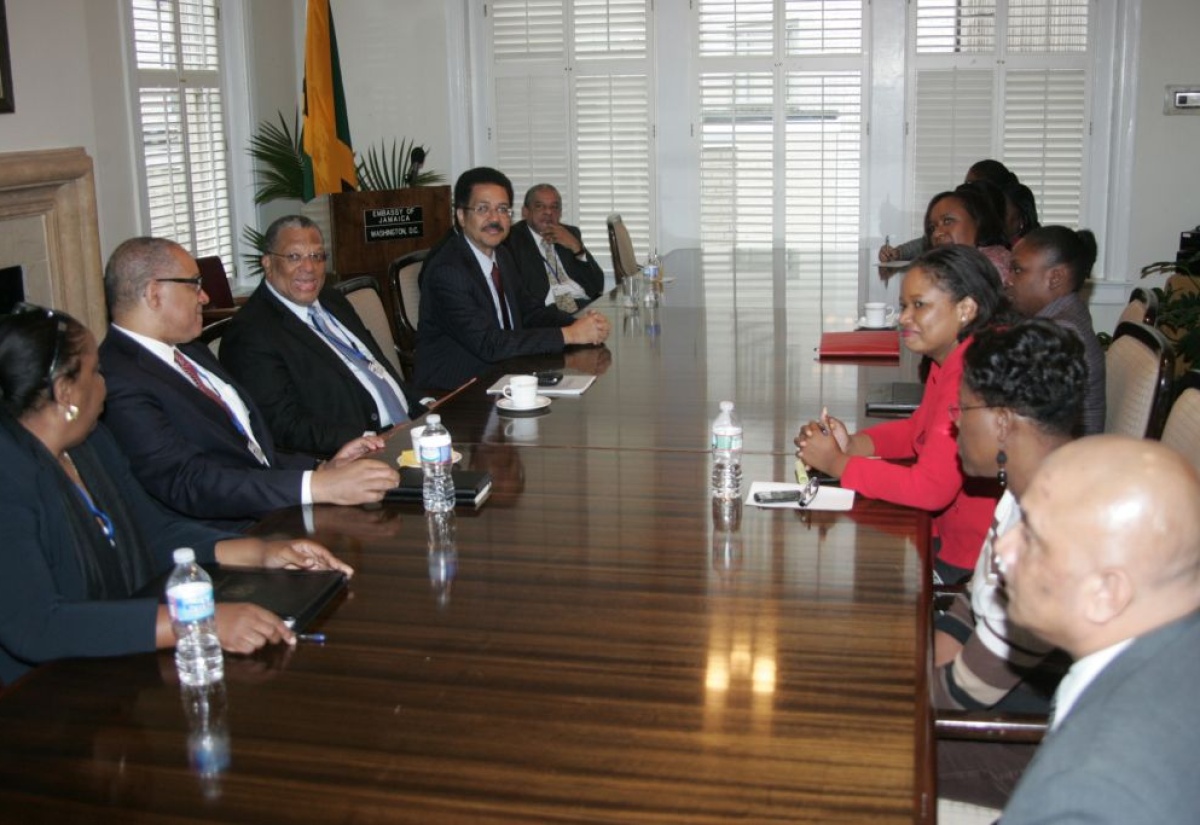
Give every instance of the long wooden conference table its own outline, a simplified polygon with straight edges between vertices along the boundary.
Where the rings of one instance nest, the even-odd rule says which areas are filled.
[[[927,519],[910,510],[860,498],[849,513],[743,508],[716,518],[708,492],[708,427],[721,399],[734,399],[746,429],[745,481],[790,479],[795,428],[825,406],[859,424],[865,384],[895,376],[896,367],[817,363],[812,355],[820,329],[792,322],[787,310],[678,306],[669,286],[658,309],[632,312],[606,296],[597,304],[614,322],[609,346],[572,355],[564,366],[602,372],[583,397],[558,399],[539,417],[503,417],[484,391],[494,375],[482,378],[440,408],[466,467],[492,473],[493,494],[479,510],[460,506],[454,520],[454,554],[431,550],[430,527],[419,505],[281,511],[262,528],[295,535],[308,528],[357,569],[346,596],[316,624],[327,641],[228,659],[225,689],[200,713],[182,700],[170,653],[48,665],[0,694],[0,822],[428,823],[529,822],[910,822],[934,819],[931,729],[927,708],[928,624]],[[503,365],[509,370],[559,365],[559,358]]]

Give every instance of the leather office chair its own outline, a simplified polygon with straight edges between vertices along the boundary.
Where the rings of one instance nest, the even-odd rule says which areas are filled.
[[[641,268],[637,261],[631,239],[620,215],[614,212],[606,218],[611,256],[613,262],[615,283],[619,286],[625,277],[640,274]]]
[[[201,279],[201,285],[209,300],[202,313],[206,323],[231,316],[237,309],[231,290],[225,267],[219,256],[206,256],[195,259]]]
[[[1160,330],[1144,323],[1125,322],[1119,324],[1106,354],[1106,411],[1105,432],[1125,434],[1137,438],[1157,438],[1161,433],[1168,409],[1174,368],[1174,349]]]
[[[1138,288],[1134,289],[1130,295],[1129,301],[1118,319],[1118,326],[1127,321],[1152,325],[1156,322],[1158,310],[1158,296],[1153,290]]]
[[[415,367],[416,334],[419,321],[419,303],[420,299],[419,276],[430,250],[418,250],[397,258],[389,265],[388,276],[393,302],[393,315],[396,320],[398,329],[397,346],[405,377],[411,380]]]
[[[219,356],[219,352],[221,339],[231,320],[231,317],[225,317],[205,325],[200,334],[199,339],[206,344],[212,352],[214,356]]]
[[[399,357],[399,353],[393,328],[384,304],[378,282],[373,276],[364,275],[334,284],[334,288],[344,294],[385,355],[399,374],[404,375]]]
[[[1168,415],[1162,432],[1161,441],[1182,455],[1200,472],[1200,370],[1194,369],[1184,374],[1179,382],[1178,393]]]

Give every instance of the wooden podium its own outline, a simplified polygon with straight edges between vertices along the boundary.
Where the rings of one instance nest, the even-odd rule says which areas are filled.
[[[393,306],[386,273],[392,261],[407,253],[432,247],[449,231],[452,221],[450,186],[444,185],[415,187],[392,190],[338,193],[329,195],[329,237],[332,256],[330,267],[340,281],[362,275],[371,275],[379,281],[387,306]]]

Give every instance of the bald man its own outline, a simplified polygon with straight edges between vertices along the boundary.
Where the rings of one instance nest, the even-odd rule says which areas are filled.
[[[1195,471],[1175,453],[1157,443],[1116,436],[1096,436],[1060,448],[1043,463],[1022,500],[1022,525],[1002,536],[997,546],[1009,600],[1009,617],[1071,654],[1076,661],[1058,689],[1051,730],[1014,792],[1002,819],[1003,825],[1026,823],[1194,823],[1200,820],[1200,703],[1195,695],[1200,678],[1200,484]]]

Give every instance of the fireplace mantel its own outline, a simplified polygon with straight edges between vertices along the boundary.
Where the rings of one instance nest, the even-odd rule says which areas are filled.
[[[7,153],[0,153],[0,265],[23,265],[26,300],[66,311],[87,325],[100,338],[107,328],[92,160],[82,147]]]

